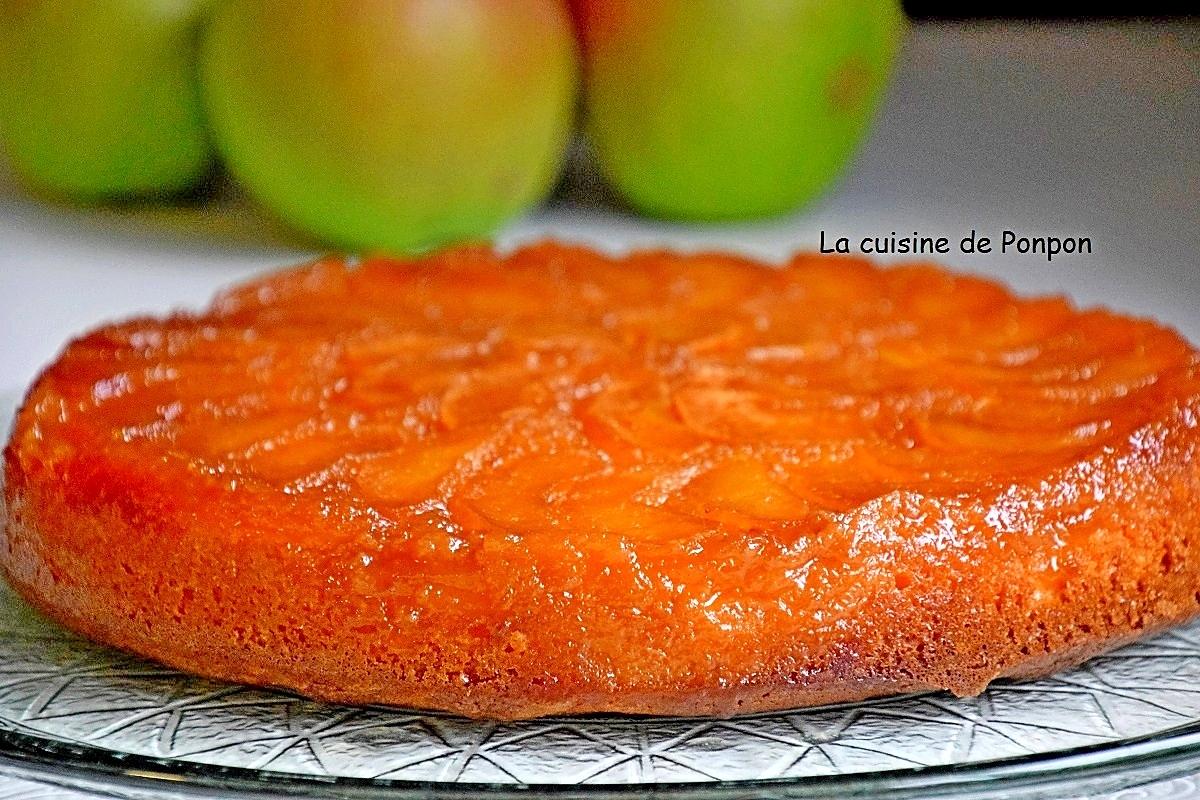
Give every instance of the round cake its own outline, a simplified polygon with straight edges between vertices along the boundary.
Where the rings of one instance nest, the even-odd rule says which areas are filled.
[[[206,312],[109,324],[72,342],[29,391],[5,454],[6,518],[0,560],[9,582],[36,607],[86,636],[204,676],[290,688],[314,698],[426,708],[503,719],[585,711],[724,716],[921,690],[976,694],[995,678],[1040,676],[1196,614],[1200,606],[1200,360],[1191,345],[1163,326],[1101,310],[1078,310],[1059,297],[1020,299],[996,283],[921,264],[882,269],[860,260],[801,255],[773,267],[726,255],[644,252],[618,258],[547,242],[505,255],[486,248],[455,249],[417,260],[323,261],[256,280],[220,295]]]

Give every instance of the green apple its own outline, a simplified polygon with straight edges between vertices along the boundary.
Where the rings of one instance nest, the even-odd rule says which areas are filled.
[[[0,0],[0,146],[21,178],[41,190],[87,199],[172,194],[193,186],[212,166],[213,154],[205,132],[195,62],[196,31],[207,0]]]
[[[228,0],[217,7],[202,46],[202,74],[207,106],[217,143],[232,173],[262,204],[292,225],[333,244],[350,249],[409,251],[488,234],[501,222],[536,203],[548,192],[560,169],[571,127],[578,80],[577,52],[565,3],[553,0]]]
[[[633,207],[656,216],[697,220],[753,217],[781,213],[810,200],[828,188],[849,161],[870,122],[885,85],[905,24],[898,0],[572,0],[584,47],[586,128],[604,174]]]

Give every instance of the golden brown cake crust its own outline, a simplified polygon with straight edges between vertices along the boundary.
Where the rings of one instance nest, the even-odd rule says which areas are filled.
[[[859,260],[798,256],[780,270],[729,256],[643,253],[620,259],[547,243],[501,257],[483,248],[451,251],[416,262],[320,263],[265,278],[222,295],[206,313],[111,324],[73,342],[31,389],[5,453],[6,509],[0,564],[11,585],[38,607],[80,633],[202,675],[291,688],[317,698],[423,707],[502,719],[597,711],[728,716],[930,688],[975,694],[997,677],[1037,677],[1198,613],[1200,600],[1197,353],[1167,328],[1103,311],[1077,311],[1058,298],[1018,299],[996,284],[921,265],[883,271]]]

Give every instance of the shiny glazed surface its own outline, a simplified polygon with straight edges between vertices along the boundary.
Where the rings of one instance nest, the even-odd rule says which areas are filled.
[[[926,688],[975,693],[998,675],[1036,675],[1197,611],[1197,574],[1196,352],[1171,330],[1104,311],[1078,311],[1059,298],[1018,299],[996,284],[924,265],[880,270],[863,261],[799,255],[782,270],[727,256],[644,253],[617,259],[548,243],[499,258],[483,248],[451,251],[417,262],[321,262],[225,292],[206,313],[112,324],[74,342],[32,390],[7,453],[9,524],[3,566],[17,588],[60,620],[95,637],[208,675],[286,686],[331,699],[412,704],[500,718],[595,710],[726,714]]]

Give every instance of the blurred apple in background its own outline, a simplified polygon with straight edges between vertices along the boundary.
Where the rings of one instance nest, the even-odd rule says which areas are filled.
[[[196,30],[206,3],[186,0],[0,0],[0,134],[11,165],[27,183],[41,190],[88,200],[117,196],[167,195],[188,189],[208,172],[213,158],[204,129],[195,64]]]
[[[405,251],[488,234],[500,223],[544,198],[559,172],[571,130],[577,90],[577,55],[567,7],[559,0],[228,0],[217,6],[202,49],[202,74],[212,130],[230,171],[265,206],[296,227],[343,247]]]
[[[816,197],[833,182],[852,156],[869,123],[885,86],[905,23],[898,0],[572,0],[584,47],[586,128],[605,176],[632,206],[644,212],[669,218],[698,219],[746,218],[782,213]]]

